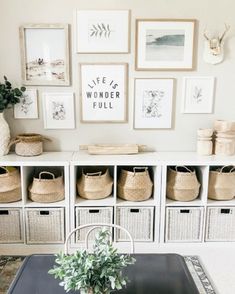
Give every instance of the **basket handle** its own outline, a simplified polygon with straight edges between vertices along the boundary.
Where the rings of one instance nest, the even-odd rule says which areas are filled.
[[[82,225],[76,228],[70,232],[66,238],[64,247],[64,251],[65,255],[68,255],[68,243],[71,237],[75,232],[88,227],[94,227],[88,231],[86,235],[85,240],[86,250],[88,250],[88,238],[91,232],[96,229],[98,228],[105,227],[110,227],[122,230],[127,234],[130,240],[131,252],[131,254],[133,254],[135,250],[134,249],[134,242],[133,238],[129,232],[129,231],[124,228],[121,226],[113,224],[99,223],[95,223],[91,224],[88,224]]]
[[[100,172],[88,173],[86,173],[85,176],[95,176],[96,175],[101,176],[102,175],[102,171],[98,171]]]
[[[6,167],[2,166],[0,166],[0,170],[1,169],[5,170],[8,174],[9,172]]]
[[[177,173],[178,171],[178,167],[180,167],[185,168],[188,172],[193,173],[187,166],[182,166],[184,165],[180,166],[177,166],[176,164],[175,169]]]
[[[145,170],[146,174],[147,173],[148,167],[133,167],[134,176],[133,174],[134,177],[136,173],[136,170]]]
[[[41,176],[44,174],[46,174],[51,175],[53,179],[55,179],[55,175],[53,173],[45,171],[43,171],[39,173],[39,180],[41,180]]]
[[[224,168],[229,167],[230,167],[230,165],[226,165],[224,166],[220,169],[220,173],[222,173],[224,169]],[[233,166],[229,172],[231,173],[231,172],[235,170],[235,166]]]

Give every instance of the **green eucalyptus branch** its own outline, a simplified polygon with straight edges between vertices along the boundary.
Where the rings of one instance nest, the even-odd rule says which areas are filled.
[[[14,105],[20,102],[20,98],[23,96],[23,92],[27,89],[25,87],[17,88],[13,88],[11,83],[8,80],[6,76],[4,76],[4,83],[1,83],[0,81],[0,113],[4,112],[5,109],[10,108]]]

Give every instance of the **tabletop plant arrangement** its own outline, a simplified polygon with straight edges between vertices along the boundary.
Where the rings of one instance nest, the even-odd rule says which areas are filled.
[[[96,235],[93,247],[93,251],[91,254],[86,250],[77,251],[71,255],[66,255],[63,253],[57,254],[55,262],[59,264],[48,272],[61,280],[60,285],[63,286],[66,292],[73,290],[75,291],[80,290],[80,294],[108,294],[115,290],[119,290],[126,286],[128,281],[128,278],[122,275],[123,268],[135,263],[135,259],[129,255],[121,255],[117,253],[117,249],[113,247],[110,237],[110,231],[106,229],[101,229]]]
[[[10,134],[10,130],[8,125],[5,119],[3,114],[5,109],[10,108],[14,105],[20,102],[20,99],[23,95],[26,89],[25,87],[17,88],[13,88],[11,83],[8,80],[6,76],[4,76],[4,83],[0,83],[0,156],[5,155],[7,154],[9,150]]]

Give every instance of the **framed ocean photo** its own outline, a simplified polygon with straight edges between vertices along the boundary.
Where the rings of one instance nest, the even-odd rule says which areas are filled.
[[[22,64],[22,80],[25,85],[39,85],[66,86],[70,84],[69,55],[68,25],[69,24],[27,24],[20,27],[21,62]]]
[[[152,20],[138,19],[136,22],[136,70],[192,70],[194,66],[194,52],[195,20],[176,20],[160,19]]]

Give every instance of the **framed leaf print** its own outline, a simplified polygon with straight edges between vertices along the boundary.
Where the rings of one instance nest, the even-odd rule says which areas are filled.
[[[130,25],[130,10],[78,10],[75,12],[76,46],[76,53],[128,53],[130,48],[130,39],[129,35]]]

